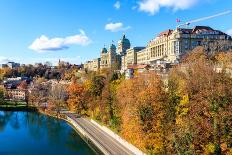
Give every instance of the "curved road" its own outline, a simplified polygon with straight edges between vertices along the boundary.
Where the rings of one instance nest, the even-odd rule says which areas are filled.
[[[107,133],[102,130],[97,126],[94,124],[89,120],[85,118],[76,118],[74,114],[68,113],[66,115],[77,123],[84,131],[88,133],[91,138],[98,142],[99,145],[110,155],[135,155],[130,150],[123,146],[123,145],[113,138]]]

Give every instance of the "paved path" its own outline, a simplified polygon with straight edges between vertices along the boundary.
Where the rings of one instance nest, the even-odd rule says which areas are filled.
[[[135,153],[133,153],[128,149],[125,147],[120,143],[105,132],[99,128],[99,127],[94,124],[89,120],[86,118],[76,118],[74,114],[69,113],[65,114],[70,118],[74,120],[84,131],[88,133],[91,138],[98,142],[101,147],[105,149],[106,152],[111,155],[132,155]]]

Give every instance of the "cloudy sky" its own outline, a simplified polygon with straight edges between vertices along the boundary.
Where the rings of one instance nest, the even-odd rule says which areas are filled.
[[[113,40],[116,44],[121,37],[124,32],[130,40],[133,46],[146,46],[147,42],[156,36],[160,32],[167,29],[174,29],[177,25],[176,20],[177,18],[184,22],[202,17],[209,16],[232,9],[232,0],[0,0],[0,63],[5,62],[10,60],[22,63],[32,63],[49,61],[55,63],[60,59],[66,61],[78,64],[87,60],[99,57],[100,50],[104,45],[108,46]],[[190,26],[201,25],[207,25],[231,34],[232,36],[232,14],[228,14],[223,16],[193,24]]]

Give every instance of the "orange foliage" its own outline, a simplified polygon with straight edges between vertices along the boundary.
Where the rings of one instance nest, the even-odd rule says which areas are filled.
[[[144,150],[148,150],[153,151],[156,153],[160,153],[164,151],[164,139],[162,126],[162,122],[164,115],[164,109],[163,109],[165,101],[165,91],[164,93],[162,82],[157,75],[153,74],[148,74],[144,75],[140,75],[136,78],[124,81],[119,87],[117,93],[118,102],[121,109],[122,125],[122,135],[127,139],[140,148]]]
[[[67,101],[69,109],[71,110],[69,111],[75,111],[79,113],[82,113],[83,110],[86,110],[85,100],[84,96],[85,90],[83,85],[79,84],[75,81],[74,80],[68,88],[67,91],[69,95],[69,97]]]
[[[192,54],[185,60],[195,60],[193,61],[188,61],[175,69],[170,75],[169,79],[173,82],[172,86],[175,86],[176,95],[180,97],[180,101],[176,106],[176,119],[175,117],[176,124],[171,127],[175,129],[174,137],[177,137],[173,140],[179,145],[175,149],[182,153],[186,153],[188,151],[197,151],[203,153],[206,148],[213,148],[208,144],[212,144],[215,152],[220,152],[220,147],[222,143],[230,139],[224,138],[232,133],[231,129],[228,133],[223,133],[224,129],[228,130],[227,126],[231,124],[229,120],[232,115],[231,111],[232,109],[231,102],[232,104],[232,80],[229,75],[224,72],[218,74],[214,69],[213,63],[204,56],[201,51],[196,51],[197,55]],[[220,54],[215,58],[222,60],[226,60],[226,55]],[[189,100],[183,105],[183,99],[184,95],[188,95]],[[226,144],[229,145],[230,141]]]

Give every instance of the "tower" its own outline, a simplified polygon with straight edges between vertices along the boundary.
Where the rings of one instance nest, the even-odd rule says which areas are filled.
[[[131,45],[129,40],[128,40],[125,35],[124,33],[122,37],[118,42],[118,49],[117,50],[120,55],[125,55],[126,54],[126,50],[130,48]]]
[[[110,65],[112,65],[116,63],[116,47],[113,43],[114,43],[113,40],[111,46],[110,44],[109,51],[109,61]]]

